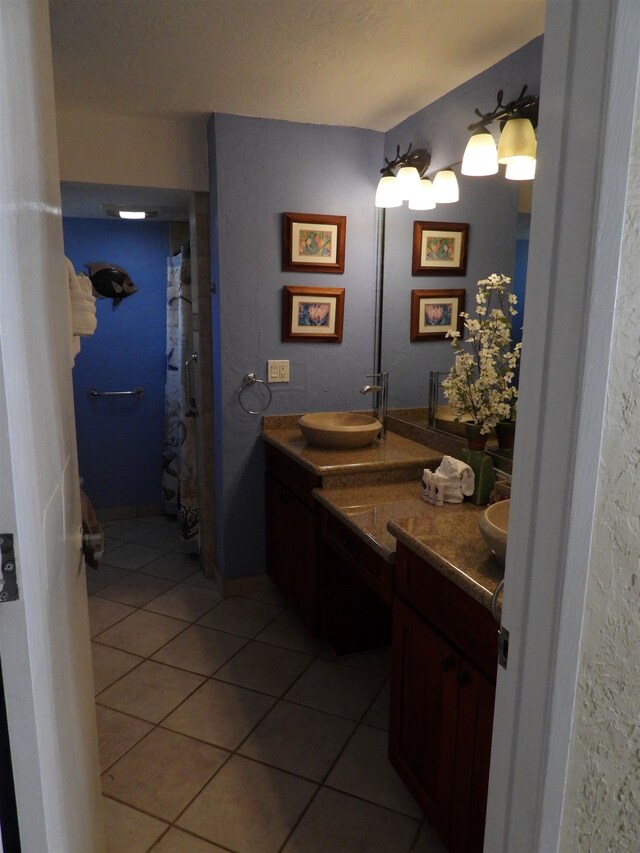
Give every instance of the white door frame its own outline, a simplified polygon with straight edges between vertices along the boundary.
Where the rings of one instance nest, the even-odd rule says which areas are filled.
[[[580,644],[610,348],[640,50],[640,4],[632,0],[548,0],[542,75],[538,173],[534,192],[521,377],[522,402],[519,406],[514,485],[502,623],[510,630],[509,670],[499,670],[485,848],[488,853],[527,853],[558,850]]]
[[[100,786],[85,577],[81,562],[80,497],[75,442],[70,351],[70,303],[64,263],[48,4],[45,0],[0,0],[0,284],[0,532],[14,533],[20,600],[0,604],[0,641],[10,741],[22,848],[27,853],[99,853],[103,849]]]

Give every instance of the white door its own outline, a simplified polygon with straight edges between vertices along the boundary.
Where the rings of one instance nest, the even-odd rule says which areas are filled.
[[[0,604],[0,645],[22,846],[24,853],[97,853],[104,848],[100,820],[100,796],[86,593],[80,555],[80,514],[68,337],[69,327],[63,252],[48,10],[44,0],[22,0],[18,3],[1,1],[0,6],[0,317],[0,533],[14,533],[20,600]]]

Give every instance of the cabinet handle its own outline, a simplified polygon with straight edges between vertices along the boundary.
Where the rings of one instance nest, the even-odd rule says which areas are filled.
[[[443,659],[441,662],[441,669],[445,672],[449,671],[453,666],[453,662],[449,659]]]
[[[471,677],[469,673],[465,672],[459,672],[456,678],[459,687],[463,687],[471,681]]]

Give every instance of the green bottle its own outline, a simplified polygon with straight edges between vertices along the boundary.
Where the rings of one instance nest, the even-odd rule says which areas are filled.
[[[475,486],[473,494],[466,499],[475,504],[482,506],[487,504],[495,482],[494,468],[492,459],[488,454],[482,451],[472,451],[467,448],[464,448],[460,451],[459,458],[471,467],[474,472],[475,478]]]

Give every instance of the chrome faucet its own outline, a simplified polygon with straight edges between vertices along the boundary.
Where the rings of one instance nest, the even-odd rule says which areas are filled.
[[[386,427],[388,399],[388,382],[389,374],[385,372],[381,373],[368,374],[366,378],[376,379],[380,380],[378,384],[368,385],[363,386],[360,390],[360,394],[377,393],[377,417],[382,426],[379,436],[381,440],[386,438]]]

